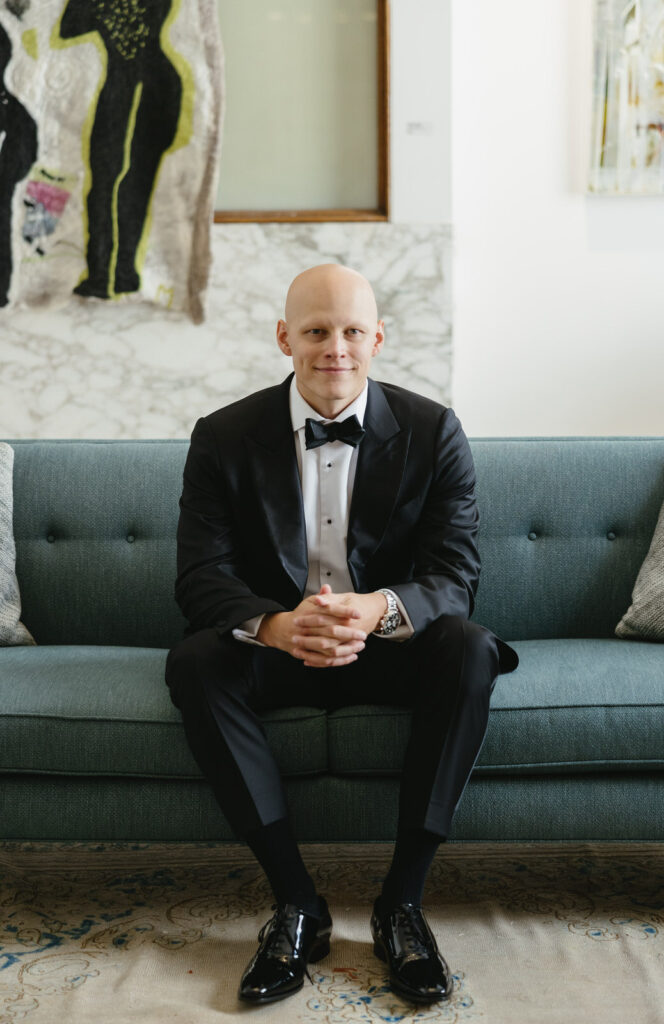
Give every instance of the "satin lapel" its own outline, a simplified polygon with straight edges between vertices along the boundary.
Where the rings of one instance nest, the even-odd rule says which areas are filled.
[[[265,414],[260,424],[245,439],[255,483],[258,499],[261,504],[267,530],[280,562],[301,594],[304,590],[308,574],[306,533],[302,495],[289,408],[290,376],[270,403],[266,403]]]
[[[349,569],[356,589],[359,584],[361,570],[378,546],[388,525],[401,484],[410,440],[409,425],[401,425],[396,419],[380,386],[370,379],[364,423],[366,434],[360,444],[350,512],[347,548]]]

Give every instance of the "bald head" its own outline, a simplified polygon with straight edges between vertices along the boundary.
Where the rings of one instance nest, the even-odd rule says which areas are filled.
[[[326,418],[334,418],[356,398],[365,387],[371,360],[383,346],[383,322],[378,320],[377,306],[372,287],[360,273],[336,264],[325,264],[308,269],[295,278],[288,291],[284,320],[280,320],[277,327],[277,340],[281,351],[292,358],[298,391],[310,405]]]
[[[323,264],[311,268],[299,274],[292,282],[287,294],[285,312],[286,323],[290,322],[331,301],[345,306],[351,316],[362,316],[370,322],[376,323],[378,319],[377,305],[372,287],[368,280],[358,272],[350,268],[336,264]]]

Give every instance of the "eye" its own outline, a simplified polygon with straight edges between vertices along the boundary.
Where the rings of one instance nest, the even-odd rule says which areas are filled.
[[[359,329],[353,328],[349,328],[346,332],[352,335],[358,335],[362,333]]]
[[[323,333],[322,329],[318,328],[311,328],[307,333],[315,335],[319,335]]]

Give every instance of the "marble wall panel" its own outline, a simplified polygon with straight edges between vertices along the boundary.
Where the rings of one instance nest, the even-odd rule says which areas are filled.
[[[50,312],[17,312],[0,315],[0,437],[141,438],[188,437],[196,418],[251,392],[282,380],[290,370],[290,361],[276,348],[275,329],[290,281],[301,270],[321,262],[341,262],[362,271],[374,284],[380,312],[386,323],[386,344],[374,363],[373,377],[405,386],[449,405],[451,364],[450,229],[441,225],[329,224],[215,225],[213,239],[214,263],[205,324],[197,327],[176,314],[122,300],[110,303],[74,297],[64,309]]]

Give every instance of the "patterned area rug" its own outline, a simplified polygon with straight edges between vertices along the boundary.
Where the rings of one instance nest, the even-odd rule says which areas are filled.
[[[653,844],[450,844],[439,851],[429,877],[423,906],[457,982],[449,1003],[417,1008],[392,995],[384,965],[373,956],[368,924],[371,905],[389,861],[389,845],[303,846],[303,856],[330,905],[334,925],[331,955],[309,970],[314,981],[288,1000],[254,1009],[237,1002],[239,976],[256,948],[257,932],[270,915],[271,894],[251,854],[240,846],[140,844],[20,843],[0,842],[0,1023],[124,1024],[218,1024],[246,1013],[265,1023],[356,1024],[399,1021],[522,1024],[569,1021],[587,1024],[661,1024],[664,1020],[664,846]]]

